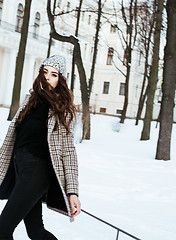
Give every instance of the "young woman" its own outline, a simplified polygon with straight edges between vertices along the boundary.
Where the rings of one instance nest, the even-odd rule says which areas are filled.
[[[78,196],[78,172],[77,157],[74,145],[72,131],[72,121],[74,116],[75,110],[72,100],[71,94],[67,86],[64,76],[66,70],[65,59],[61,56],[55,55],[44,60],[39,69],[39,73],[33,84],[33,89],[26,96],[25,100],[17,112],[10,125],[7,134],[0,150],[0,199],[8,199],[8,200],[0,216],[0,240],[13,240],[13,232],[23,218],[28,235],[31,240],[56,240],[57,238],[45,229],[42,220],[42,202],[46,203],[47,207],[70,217],[70,221],[73,221],[74,217],[80,213],[81,209],[81,205]]]

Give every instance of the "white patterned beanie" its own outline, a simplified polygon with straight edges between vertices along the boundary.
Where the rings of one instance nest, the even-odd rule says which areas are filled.
[[[43,66],[51,66],[58,70],[58,72],[62,74],[65,78],[66,76],[66,59],[62,56],[58,55],[54,55],[50,57],[45,59],[41,64],[39,68],[39,72],[40,70]]]

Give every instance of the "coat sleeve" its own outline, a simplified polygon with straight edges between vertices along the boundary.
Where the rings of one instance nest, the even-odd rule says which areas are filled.
[[[61,126],[62,140],[62,153],[65,176],[66,184],[66,193],[67,195],[74,194],[79,195],[78,190],[78,164],[76,150],[74,144],[74,139],[72,131],[73,129],[73,123],[71,123],[70,126],[70,132],[67,134],[65,127],[63,125]]]

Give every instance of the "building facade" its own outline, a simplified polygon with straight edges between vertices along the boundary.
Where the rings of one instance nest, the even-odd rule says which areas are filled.
[[[118,34],[114,17],[113,16],[106,18],[102,16],[101,25],[101,29],[99,39],[98,52],[93,86],[90,103],[91,103],[91,111],[95,113],[100,113],[118,116],[120,115],[123,107],[124,97],[125,79],[122,73],[116,67],[125,72],[125,67],[123,63],[118,61],[120,55],[123,61],[124,54]],[[22,26],[25,0],[0,0],[0,106],[10,107],[14,81],[15,67],[19,44],[21,27]],[[21,93],[21,101],[32,86],[34,80],[37,75],[41,61],[46,58],[48,49],[50,28],[46,11],[47,0],[43,0],[39,1],[33,0],[31,7],[30,21],[22,80]],[[97,9],[97,2],[94,0],[84,2],[80,21],[79,34],[78,38],[81,46],[81,53],[86,73],[87,79],[89,79],[93,54],[93,50],[96,20],[97,16],[93,10]],[[136,115],[142,81],[143,63],[139,59],[138,53],[134,51],[132,58],[132,62],[129,91],[129,103],[127,111],[127,117],[134,118]],[[74,35],[75,31],[77,11],[72,11],[78,6],[79,1],[71,1],[57,0],[56,7],[56,14],[62,10],[71,12],[55,19],[56,30],[61,34],[68,35]],[[71,70],[73,47],[71,44],[52,40],[51,55],[56,54],[60,54],[66,57],[67,61],[67,81],[69,88],[71,83]],[[76,69],[75,75],[74,100],[76,104],[81,105],[81,98],[79,77]],[[161,94],[157,90],[154,108],[154,118],[158,117],[160,106],[158,102]],[[110,13],[113,9],[109,1],[104,8],[104,12]],[[123,28],[123,23],[120,23],[122,30]]]

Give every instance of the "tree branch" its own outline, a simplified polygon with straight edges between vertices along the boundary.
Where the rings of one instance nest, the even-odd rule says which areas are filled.
[[[119,68],[117,66],[113,60],[112,61],[117,70],[126,78],[126,74],[124,74],[122,70]]]

